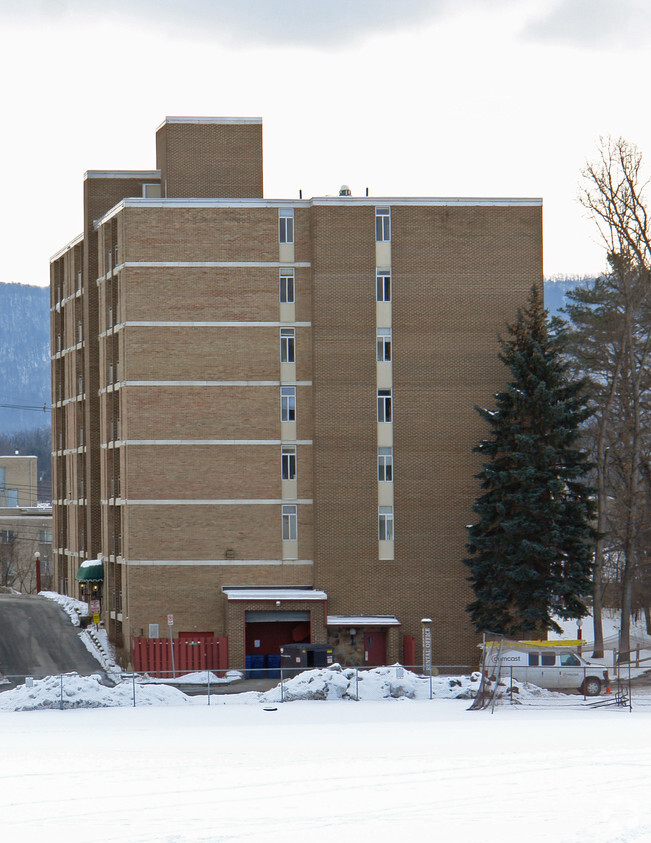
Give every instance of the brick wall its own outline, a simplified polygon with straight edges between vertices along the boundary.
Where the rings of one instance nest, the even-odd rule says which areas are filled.
[[[161,171],[164,196],[171,197],[263,197],[262,146],[262,124],[256,123],[166,122],[159,129],[156,135],[157,166]]]

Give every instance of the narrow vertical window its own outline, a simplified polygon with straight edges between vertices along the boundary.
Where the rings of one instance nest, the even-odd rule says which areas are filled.
[[[291,328],[281,328],[280,333],[280,359],[282,363],[295,363],[295,329]]]
[[[285,540],[293,541],[297,540],[297,505],[282,505],[282,539]]]
[[[281,303],[294,303],[295,299],[294,274],[294,269],[280,269],[280,284],[279,297]]]
[[[391,270],[380,270],[378,269],[376,273],[376,300],[379,302],[391,302]]]
[[[279,211],[279,242],[282,244],[294,244],[294,211],[291,207],[290,209],[282,208]]]
[[[378,536],[380,541],[392,541],[394,538],[394,525],[393,506],[379,506],[378,531]]]
[[[283,446],[281,452],[281,476],[283,480],[294,480],[296,477],[296,446]]]
[[[296,387],[292,386],[281,387],[281,421],[286,422],[294,422],[296,419]]]
[[[378,422],[392,422],[392,391],[389,389],[377,389],[377,418]]]
[[[392,447],[378,447],[378,481],[383,482],[393,482],[393,451]]]
[[[381,242],[390,241],[391,237],[390,207],[378,207],[375,212],[376,228],[376,241]]]
[[[390,362],[392,358],[391,354],[392,350],[392,332],[391,328],[377,328],[377,362]]]

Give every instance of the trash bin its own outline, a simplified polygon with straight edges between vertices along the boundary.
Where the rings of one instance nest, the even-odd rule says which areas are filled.
[[[251,654],[245,656],[245,679],[261,679],[265,677],[265,655],[261,654]]]
[[[266,678],[280,678],[281,656],[280,654],[268,654],[266,657],[266,669],[265,674]]]
[[[291,676],[307,669],[325,667],[334,663],[334,652],[332,647],[324,644],[292,644],[281,646],[281,664],[284,675]]]

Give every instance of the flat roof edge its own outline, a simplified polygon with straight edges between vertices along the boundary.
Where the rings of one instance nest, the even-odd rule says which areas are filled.
[[[84,179],[101,178],[160,178],[161,174],[161,170],[89,170],[84,173]]]
[[[50,257],[49,262],[51,263],[63,256],[69,250],[83,241],[84,237],[83,231]]]
[[[128,197],[123,199],[98,220],[98,224],[104,223],[116,213],[126,207],[201,208],[237,207],[246,208],[305,208],[330,205],[381,206],[478,207],[542,207],[543,199],[538,197],[508,198],[455,198],[419,197],[366,197],[362,198],[346,197],[321,197],[309,199],[211,198],[150,198]]]
[[[183,124],[209,124],[220,125],[255,124],[262,124],[262,117],[244,117],[212,116],[166,116],[165,118],[157,128],[156,131],[160,130],[166,123]]]

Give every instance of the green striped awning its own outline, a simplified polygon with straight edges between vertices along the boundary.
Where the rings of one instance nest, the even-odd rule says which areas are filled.
[[[104,577],[103,561],[96,559],[94,560],[85,560],[80,566],[76,574],[76,579],[81,582],[92,582],[103,581]]]

